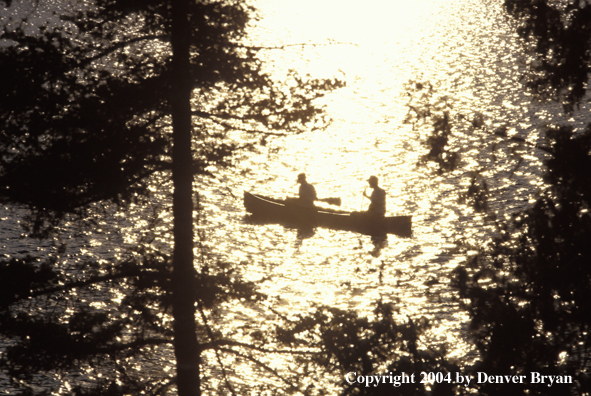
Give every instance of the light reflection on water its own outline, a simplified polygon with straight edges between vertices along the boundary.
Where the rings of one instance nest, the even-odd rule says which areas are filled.
[[[449,284],[450,272],[463,260],[463,256],[455,253],[455,242],[460,240],[476,246],[491,235],[492,227],[483,223],[482,215],[458,203],[459,194],[469,181],[465,172],[483,167],[489,160],[479,144],[479,137],[470,135],[470,130],[459,130],[457,139],[467,145],[463,149],[464,164],[462,171],[440,177],[416,163],[426,150],[420,143],[431,131],[425,127],[418,130],[403,122],[408,111],[405,83],[412,79],[432,83],[440,95],[448,95],[456,113],[469,118],[478,112],[484,114],[487,123],[514,123],[524,115],[537,112],[518,84],[518,45],[501,17],[499,4],[474,0],[445,2],[425,0],[400,4],[391,2],[379,13],[378,20],[367,17],[363,10],[351,9],[327,2],[307,7],[298,3],[299,14],[282,2],[264,3],[263,10],[271,13],[277,25],[261,23],[269,29],[263,37],[274,39],[268,45],[308,42],[321,43],[328,39],[341,44],[306,47],[268,53],[275,71],[291,66],[312,73],[331,73],[346,79],[348,87],[326,98],[329,114],[334,120],[328,130],[275,140],[256,154],[246,156],[237,166],[245,177],[226,174],[220,186],[203,185],[212,240],[219,255],[244,261],[245,276],[252,280],[266,279],[260,284],[262,290],[279,299],[285,312],[307,312],[312,304],[323,304],[370,313],[377,299],[394,304],[400,311],[400,318],[426,316],[436,325],[426,341],[452,345],[452,356],[463,357],[470,351],[461,332],[467,317],[459,308]],[[282,197],[296,192],[295,175],[306,172],[321,197],[338,196],[343,199],[343,209],[359,210],[369,203],[361,198],[369,175],[376,174],[388,193],[388,211],[389,215],[412,214],[414,237],[409,239],[390,237],[387,245],[377,255],[368,237],[350,233],[318,229],[311,238],[299,239],[297,231],[273,225],[255,226],[243,223],[242,189]],[[526,179],[538,170],[539,160],[533,155],[522,166],[521,178],[508,179],[502,172],[492,175],[493,200],[508,208],[521,206],[514,196],[516,192],[525,197],[532,191]],[[532,123],[514,127],[527,137],[533,131]],[[236,198],[221,195],[222,189],[230,189]],[[500,171],[506,171],[508,164],[501,164]],[[399,12],[385,12],[392,7]]]
[[[246,279],[258,282],[261,290],[271,296],[275,309],[288,315],[307,312],[317,303],[369,313],[378,298],[399,308],[400,319],[426,317],[435,325],[424,341],[449,345],[451,357],[473,357],[462,332],[467,320],[449,285],[451,271],[465,259],[456,247],[458,240],[476,247],[490,236],[494,228],[468,206],[459,203],[459,193],[469,185],[468,172],[484,168],[491,163],[490,141],[464,127],[454,130],[456,140],[462,142],[463,168],[454,174],[438,176],[427,167],[416,165],[426,150],[420,143],[430,132],[429,127],[405,124],[409,99],[405,85],[410,79],[432,83],[438,95],[448,95],[454,113],[470,117],[481,112],[489,129],[504,125],[512,132],[534,143],[539,140],[539,126],[559,118],[558,107],[533,105],[519,84],[521,50],[501,11],[500,2],[491,0],[458,0],[372,1],[364,4],[330,1],[256,0],[263,18],[252,40],[268,46],[307,42],[311,45],[266,52],[270,70],[279,75],[292,67],[316,77],[338,76],[347,80],[347,87],[324,98],[333,123],[327,130],[271,140],[267,146],[237,158],[237,168],[218,172],[216,179],[197,182],[205,217],[198,227],[206,232],[206,243],[215,255],[239,264]],[[344,210],[360,210],[369,204],[362,197],[368,175],[375,174],[388,193],[388,214],[413,215],[413,238],[389,237],[387,245],[377,250],[368,237],[352,233],[319,229],[307,238],[279,225],[247,225],[242,204],[242,190],[283,197],[297,192],[296,175],[305,171],[321,197],[342,197]],[[137,208],[114,218],[115,228],[123,233],[123,237],[108,232],[94,237],[75,260],[82,260],[84,255],[121,257],[125,247],[143,239],[145,228],[162,233],[153,243],[163,249],[170,244],[169,183],[163,182],[153,196],[159,224],[148,223],[146,213]],[[541,186],[531,176],[539,174],[539,152],[524,150],[522,167],[512,173],[516,161],[507,159],[501,147],[495,166],[484,172],[490,181],[492,208],[504,214],[528,204],[532,192]],[[231,307],[224,307],[229,329],[249,323],[264,330],[268,318],[256,311],[237,312]],[[31,252],[38,248],[10,236],[3,238],[5,246]],[[320,45],[328,40],[338,44]]]
[[[480,0],[373,2],[369,7],[349,7],[341,2],[325,1],[296,2],[259,0],[264,17],[255,38],[269,46],[310,42],[310,46],[268,52],[271,70],[279,74],[292,67],[318,77],[335,75],[346,80],[348,86],[324,99],[333,122],[326,131],[273,140],[269,145],[241,159],[237,170],[220,176],[220,185],[202,185],[214,250],[221,256],[242,261],[246,278],[260,282],[262,290],[281,301],[279,309],[287,313],[306,312],[314,304],[323,304],[370,313],[375,300],[393,303],[400,311],[400,318],[426,316],[435,326],[425,341],[448,345],[451,357],[474,359],[462,331],[467,319],[449,285],[451,271],[466,258],[455,242],[463,243],[471,253],[494,233],[494,226],[471,208],[459,202],[459,194],[469,186],[470,172],[481,170],[489,183],[491,208],[502,217],[528,204],[539,185],[540,153],[530,149],[517,150],[500,144],[494,153],[492,131],[501,126],[535,144],[541,139],[540,128],[547,122],[560,121],[559,106],[533,104],[519,84],[523,63],[523,52],[498,1]],[[376,174],[388,194],[388,214],[413,214],[413,239],[390,237],[387,245],[377,255],[369,237],[350,233],[319,229],[308,239],[299,238],[296,230],[274,225],[255,226],[243,223],[242,189],[283,198],[298,191],[295,180],[297,173],[305,171],[321,197],[341,196],[345,210],[360,210],[369,203],[361,198],[369,174]],[[454,114],[470,120],[482,113],[486,132],[476,132],[458,121],[453,136],[462,148],[462,169],[443,177],[416,163],[427,151],[420,143],[432,130],[427,126],[414,127],[403,122],[408,112],[409,99],[405,84],[410,80],[432,83],[438,96],[448,96]],[[519,154],[524,160],[515,168]],[[235,198],[222,192],[230,190]],[[337,44],[317,45],[329,41]]]

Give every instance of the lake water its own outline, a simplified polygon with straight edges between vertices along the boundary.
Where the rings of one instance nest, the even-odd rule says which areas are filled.
[[[272,308],[289,316],[305,313],[320,303],[369,314],[378,298],[399,308],[400,319],[426,317],[435,325],[423,342],[449,345],[450,356],[470,361],[475,357],[464,334],[467,318],[449,284],[452,270],[494,234],[494,223],[459,200],[474,173],[479,171],[489,184],[489,205],[499,218],[527,205],[540,187],[541,153],[532,148],[511,146],[494,139],[492,132],[501,127],[533,144],[542,141],[541,126],[562,120],[559,106],[536,104],[525,94],[519,82],[524,70],[524,53],[498,0],[435,0],[346,2],[329,0],[315,1],[257,0],[262,19],[253,30],[252,41],[269,47],[289,45],[283,49],[264,51],[270,72],[281,77],[290,67],[315,77],[339,77],[348,85],[323,99],[332,122],[326,130],[269,140],[267,145],[235,157],[236,168],[216,172],[216,179],[200,179],[196,184],[203,210],[199,227],[213,256],[239,265],[245,278],[257,282],[261,291],[271,296]],[[413,215],[413,235],[410,239],[389,236],[386,246],[375,246],[366,235],[317,228],[311,236],[279,225],[249,225],[241,199],[244,190],[282,198],[297,193],[296,175],[304,171],[321,197],[342,197],[342,210],[367,209],[368,201],[361,198],[369,175],[376,175],[387,192],[388,215]],[[70,247],[68,260],[80,261],[87,257],[106,259],[126,255],[126,249],[154,230],[163,232],[153,243],[164,247],[170,240],[168,203],[169,185],[156,183],[153,208],[134,208],[109,220],[99,234],[80,232]],[[409,105],[422,103],[417,96],[409,97],[409,80],[433,86],[430,104],[445,97],[454,123],[453,142],[463,158],[459,170],[439,175],[433,165],[418,164],[427,151],[424,141],[433,128],[427,123],[408,123]],[[42,246],[17,238],[19,232],[14,210],[6,207],[2,215],[2,240],[4,251],[22,254],[53,251],[50,243]],[[229,328],[246,320],[261,324],[268,316],[246,317],[231,306],[223,307]],[[159,228],[151,226],[148,213],[158,213]],[[483,120],[481,128],[473,127],[471,120]]]
[[[502,216],[524,206],[538,187],[540,163],[535,150],[522,150],[507,158],[510,148],[502,145],[493,152],[492,130],[505,125],[510,132],[535,143],[540,139],[539,127],[560,114],[558,107],[534,105],[519,85],[523,61],[522,50],[498,2],[478,0],[445,1],[423,0],[412,2],[371,2],[361,8],[353,3],[331,1],[298,3],[275,1],[263,2],[264,17],[256,37],[269,46],[304,43],[309,45],[268,52],[272,70],[280,75],[288,66],[315,76],[335,76],[345,79],[348,86],[326,97],[327,112],[334,121],[327,130],[273,140],[255,154],[248,154],[238,161],[237,169],[226,172],[214,183],[204,183],[201,189],[207,216],[203,227],[208,230],[214,250],[219,256],[243,263],[246,278],[254,280],[266,279],[259,284],[264,291],[278,298],[284,312],[305,312],[316,303],[369,312],[377,299],[393,303],[400,311],[401,318],[426,316],[436,325],[425,341],[451,344],[453,357],[471,356],[462,331],[468,317],[460,308],[449,285],[451,271],[494,232],[493,224],[458,200],[469,184],[471,172],[480,171],[489,181],[491,207]],[[341,196],[344,210],[367,209],[368,202],[362,198],[368,175],[377,175],[388,194],[388,215],[413,215],[413,238],[389,237],[387,246],[377,252],[369,237],[351,233],[319,229],[311,237],[301,238],[296,230],[272,225],[259,226],[245,223],[241,199],[243,190],[281,197],[297,193],[296,174],[305,171],[321,197]],[[409,110],[409,81],[429,83],[435,88],[430,102],[446,96],[455,125],[453,143],[460,148],[463,161],[459,171],[439,176],[431,166],[420,166],[419,159],[428,151],[423,143],[433,128],[428,124],[405,124]],[[485,127],[475,130],[468,121],[482,115]],[[524,158],[516,171],[517,154]]]

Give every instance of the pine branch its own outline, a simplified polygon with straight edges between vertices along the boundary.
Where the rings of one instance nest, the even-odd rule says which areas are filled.
[[[121,279],[143,275],[147,273],[145,269],[138,269],[134,270],[130,270],[91,278],[81,281],[75,281],[61,285],[37,290],[30,290],[21,294],[16,295],[11,303],[15,303],[15,302],[52,294],[69,291],[74,289],[81,288],[114,280]]]
[[[219,339],[209,343],[205,343],[201,344],[201,350],[205,350],[219,348],[225,346],[229,347],[234,346],[269,354],[286,354],[306,356],[318,355],[322,352],[312,351],[298,351],[291,349],[270,349],[266,348],[258,347],[254,345],[226,339]],[[236,351],[232,349],[227,349],[234,352]]]
[[[147,35],[145,36],[135,37],[125,41],[116,42],[112,46],[105,49],[92,56],[83,59],[77,64],[81,67],[85,67],[94,61],[100,59],[128,46],[136,43],[144,41],[159,40],[169,40],[168,36],[164,35]]]
[[[280,375],[276,370],[252,356],[243,354],[232,349],[220,348],[220,350],[230,353],[250,361],[277,377],[292,389],[297,390],[297,386],[292,383],[288,380]]]

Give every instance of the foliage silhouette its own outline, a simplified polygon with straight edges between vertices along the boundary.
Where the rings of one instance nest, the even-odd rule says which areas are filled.
[[[591,124],[583,128],[575,128],[566,121],[558,126],[549,125],[543,129],[546,144],[535,145],[518,136],[508,136],[506,127],[488,130],[478,115],[471,117],[455,112],[449,98],[437,96],[431,84],[411,82],[408,87],[410,97],[408,122],[416,125],[432,124],[431,136],[420,138],[427,148],[421,164],[435,164],[437,174],[467,173],[471,180],[468,189],[460,195],[460,200],[487,214],[497,227],[497,235],[488,245],[478,247],[478,254],[456,269],[454,283],[470,315],[470,335],[480,355],[478,363],[464,369],[466,373],[484,372],[490,375],[527,375],[526,384],[514,385],[485,383],[473,385],[473,392],[484,395],[561,395],[565,394],[588,395],[591,390],[589,335],[589,307],[591,281],[589,239],[591,235],[591,220],[589,216],[591,156]],[[547,0],[505,0],[505,7],[515,20],[526,51],[531,55],[524,86],[536,99],[560,101],[566,114],[573,113],[586,98],[591,60],[590,44],[591,8],[587,2],[558,2]],[[496,215],[487,200],[491,196],[486,178],[487,169],[494,167],[502,156],[511,159],[514,147],[529,151],[544,159],[543,188],[530,208],[518,211],[508,220]],[[467,169],[458,156],[465,145],[461,138],[466,135],[480,137],[483,152],[491,156],[479,169]],[[548,386],[548,382],[530,383],[531,371],[573,380],[572,384]],[[514,156],[516,170],[521,162],[520,156]]]
[[[512,374],[529,376],[526,384],[510,387],[512,394],[545,395],[571,394],[587,395],[591,390],[589,335],[590,315],[588,304],[591,281],[589,239],[591,235],[591,218],[588,211],[591,198],[589,174],[591,167],[591,124],[578,130],[566,123],[560,126],[549,126],[543,131],[548,144],[529,148],[541,152],[545,157],[543,179],[546,186],[530,208],[514,213],[511,220],[498,222],[498,235],[464,266],[458,267],[455,282],[471,316],[470,332],[481,355],[480,361],[471,369],[491,374]],[[527,42],[536,57],[530,64],[525,86],[539,98],[557,100],[562,103],[566,112],[572,112],[585,95],[590,65],[588,31],[591,9],[583,2],[520,1],[507,0],[504,4],[518,22],[518,32]],[[529,381],[531,371],[571,380],[571,384],[550,386]],[[478,393],[484,395],[508,394],[508,385],[485,383],[478,385]],[[495,134],[508,143],[512,139],[500,130]]]
[[[1,106],[2,131],[1,138],[3,200],[30,205],[42,220],[77,210],[99,200],[120,203],[135,201],[146,194],[146,182],[151,174],[171,170],[171,142],[170,97],[174,97],[170,84],[175,76],[171,70],[171,54],[169,44],[170,12],[167,2],[151,1],[136,4],[113,1],[99,1],[97,7],[62,17],[59,24],[54,22],[40,28],[37,35],[28,34],[28,25],[4,26],[3,39],[12,45],[2,48],[0,70],[11,78],[7,79]],[[195,174],[208,174],[208,166],[226,163],[239,145],[235,131],[243,131],[241,138],[252,136],[252,142],[264,136],[298,132],[323,126],[327,123],[313,102],[327,91],[342,86],[341,81],[303,79],[292,72],[287,78],[290,88],[273,80],[263,72],[257,49],[241,43],[245,36],[250,8],[234,2],[205,2],[193,4],[189,12],[197,17],[192,21],[194,33],[191,37],[191,76],[193,93],[200,101],[192,100],[195,136],[192,167]]]
[[[544,0],[528,1],[516,0],[505,0],[505,7],[518,23],[517,32],[523,38],[528,50],[536,56],[529,65],[529,72],[526,78],[526,87],[539,98],[553,100],[561,102],[566,112],[572,112],[574,108],[583,98],[586,92],[591,68],[591,56],[589,52],[591,11],[587,3],[583,1],[559,2]]]
[[[220,319],[216,306],[229,300],[246,305],[262,297],[228,265],[208,259],[195,270],[193,260],[193,177],[211,175],[217,167],[229,166],[236,150],[248,148],[267,137],[325,127],[327,120],[314,100],[343,85],[340,81],[303,78],[292,72],[280,83],[265,73],[258,53],[263,49],[248,45],[245,32],[254,9],[236,1],[154,1],[130,2],[99,0],[73,4],[70,10],[50,15],[40,25],[10,21],[3,27],[0,70],[6,76],[4,94],[0,100],[0,197],[4,203],[27,206],[32,212],[27,225],[32,237],[55,237],[73,222],[84,222],[88,232],[99,234],[111,214],[140,206],[155,209],[147,223],[175,232],[174,255],[151,244],[154,236],[122,255],[109,253],[104,260],[73,260],[68,249],[56,248],[49,258],[9,258],[1,263],[3,291],[1,330],[7,347],[0,363],[14,387],[21,388],[23,394],[47,393],[47,376],[62,384],[60,393],[91,394],[165,393],[177,388],[180,395],[199,394],[202,388],[213,389],[211,372],[198,373],[199,357],[219,346],[222,330],[212,330],[209,317]],[[155,186],[173,180],[174,229],[158,220],[159,214],[170,209],[168,200],[155,207]],[[174,342],[178,369],[155,367],[150,376],[137,371],[137,358],[144,356],[148,370],[151,353],[169,357]],[[195,328],[196,304],[202,317]],[[7,7],[18,6],[9,0],[0,2]],[[31,16],[40,3],[33,2]],[[198,384],[201,376],[207,384]]]
[[[332,395],[389,395],[393,394],[408,395],[455,395],[457,386],[451,380],[432,384],[424,384],[421,372],[430,373],[440,372],[444,375],[458,371],[458,366],[445,359],[446,352],[444,347],[435,348],[421,345],[420,337],[431,326],[425,317],[415,321],[409,318],[406,322],[397,322],[394,317],[397,310],[391,305],[376,300],[374,309],[369,317],[361,317],[357,313],[332,307],[320,306],[308,315],[299,315],[295,319],[285,319],[285,325],[276,330],[278,342],[288,347],[315,348],[317,352],[311,357],[307,356],[301,358],[301,365],[308,370],[302,374],[315,378],[329,377],[333,386],[328,389],[326,384],[310,383],[305,394]],[[408,376],[403,384],[401,377],[402,372]],[[369,384],[363,379],[370,376],[373,382]],[[381,377],[378,384],[376,377]]]
[[[466,165],[462,160],[463,151],[468,150],[473,146],[468,139],[478,136],[482,140],[488,142],[494,141],[495,137],[484,128],[484,117],[481,113],[465,114],[455,110],[451,98],[445,95],[439,95],[435,87],[429,83],[411,81],[405,85],[409,97],[408,112],[404,122],[412,125],[414,130],[420,130],[424,127],[432,128],[428,137],[418,136],[417,139],[422,142],[427,151],[420,159],[418,165],[428,167],[432,164],[436,165],[434,172],[438,175],[447,175],[460,172],[468,174],[470,178],[470,185],[466,190],[459,193],[458,198],[460,203],[469,203],[477,212],[486,212],[488,208],[488,198],[489,192],[488,185],[482,173],[486,168],[487,158],[478,158],[477,167],[466,169]],[[484,157],[485,153],[481,153],[479,157]]]
[[[590,274],[588,266],[591,253],[588,242],[591,232],[591,218],[587,209],[591,196],[588,182],[591,165],[591,129],[575,134],[569,126],[548,130],[553,155],[546,161],[546,180],[550,186],[530,209],[515,214],[513,221],[505,224],[500,235],[464,268],[458,269],[457,285],[460,291],[460,297],[470,300],[471,331],[483,359],[476,369],[492,374],[520,373],[528,375],[535,371],[547,375],[570,375],[575,383],[570,390],[576,394],[587,394],[590,388],[588,360],[591,352],[588,347],[589,309],[588,305]],[[547,384],[529,384],[521,389],[530,394],[564,394],[563,388],[549,389]],[[481,387],[481,394],[499,394],[505,391],[501,386],[488,384]]]

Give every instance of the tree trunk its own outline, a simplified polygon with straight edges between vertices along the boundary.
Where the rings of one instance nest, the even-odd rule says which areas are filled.
[[[173,275],[172,274],[173,293],[174,345],[177,368],[178,396],[193,396],[200,395],[199,360],[199,350],[196,334],[195,309],[195,271],[193,263],[192,179],[191,124],[191,111],[190,100],[192,92],[192,85],[190,75],[189,44],[190,31],[189,18],[189,0],[171,0],[172,10],[172,23],[171,34],[173,75],[171,85],[170,99],[173,127],[173,168],[172,173],[174,187],[173,200],[174,232]]]

